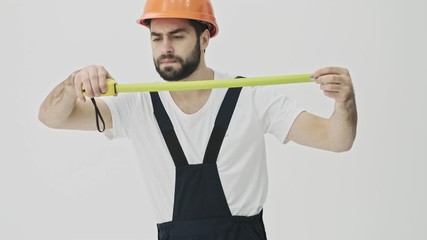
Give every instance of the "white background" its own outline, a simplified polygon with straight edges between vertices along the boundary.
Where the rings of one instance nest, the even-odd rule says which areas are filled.
[[[426,109],[427,2],[423,0],[372,0],[226,1],[212,0],[220,28],[219,36],[211,40],[207,53],[207,64],[217,70],[248,76],[262,76],[310,73],[321,67],[335,65],[350,69],[356,91],[359,115],[358,136],[351,152],[336,154],[292,144],[284,145],[267,136],[270,188],[265,210],[266,229],[269,239],[307,240],[311,239],[398,240],[427,240],[427,122]],[[153,66],[149,41],[149,31],[135,23],[143,10],[144,1],[58,0],[0,0],[1,143],[0,148],[0,240],[128,240],[156,238],[156,227],[137,165],[137,161],[127,140],[109,141],[99,133],[48,129],[37,120],[38,108],[49,91],[72,72],[89,64],[103,64],[120,83],[150,82],[158,78]],[[323,95],[315,83],[279,86],[307,110],[325,117],[333,112],[333,102]]]

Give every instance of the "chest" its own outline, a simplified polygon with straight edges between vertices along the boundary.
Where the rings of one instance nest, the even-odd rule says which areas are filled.
[[[183,113],[188,114],[193,114],[199,112],[206,104],[207,103],[210,96],[210,91],[206,91],[191,95],[185,95],[177,93],[171,93],[171,95],[173,102]]]

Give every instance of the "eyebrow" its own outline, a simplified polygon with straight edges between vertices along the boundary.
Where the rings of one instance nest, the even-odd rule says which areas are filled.
[[[183,28],[178,28],[176,29],[166,33],[168,35],[172,35],[174,34],[183,32],[187,32],[187,30]],[[156,32],[151,32],[151,36],[161,36],[164,34]]]

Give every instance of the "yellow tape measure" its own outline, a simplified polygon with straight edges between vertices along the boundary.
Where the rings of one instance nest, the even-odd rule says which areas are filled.
[[[100,96],[115,96],[119,93],[124,92],[147,92],[170,91],[197,90],[205,89],[222,88],[244,87],[251,86],[259,86],[272,85],[285,84],[298,83],[313,82],[311,74],[297,74],[299,75],[276,76],[263,77],[243,78],[232,79],[212,80],[179,81],[173,82],[146,83],[132,84],[118,84],[114,79],[107,79],[107,92]]]

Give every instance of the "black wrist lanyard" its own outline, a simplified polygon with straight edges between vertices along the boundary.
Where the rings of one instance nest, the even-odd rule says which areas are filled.
[[[94,106],[95,111],[95,115],[97,128],[99,132],[103,132],[105,129],[105,123],[100,111],[98,107],[94,98],[90,98]],[[102,123],[102,128],[101,130],[100,124],[100,120]]]

